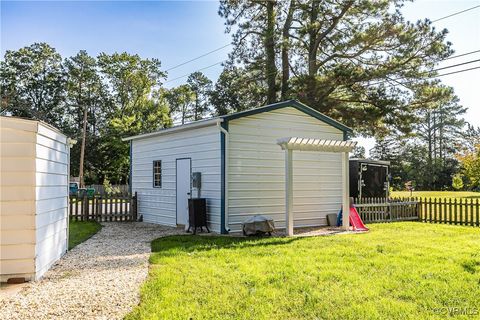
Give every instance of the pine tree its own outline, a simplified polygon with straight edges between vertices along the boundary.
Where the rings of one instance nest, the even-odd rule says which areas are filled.
[[[194,99],[195,101],[193,107],[193,120],[195,121],[200,120],[208,116],[211,112],[209,105],[209,101],[210,93],[212,89],[212,81],[206,77],[203,73],[199,72],[194,72],[189,76],[187,80],[187,84],[192,92],[194,93]]]

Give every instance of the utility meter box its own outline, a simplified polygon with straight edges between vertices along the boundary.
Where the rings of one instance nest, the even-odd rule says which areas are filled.
[[[200,189],[201,187],[201,172],[193,172],[192,175],[192,187],[195,188]]]

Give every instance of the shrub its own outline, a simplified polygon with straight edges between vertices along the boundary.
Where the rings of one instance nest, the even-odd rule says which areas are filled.
[[[452,179],[452,186],[456,191],[463,189],[464,186],[462,176],[461,174],[455,174]]]

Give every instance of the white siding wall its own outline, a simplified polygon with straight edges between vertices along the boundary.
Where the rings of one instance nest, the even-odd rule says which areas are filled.
[[[275,141],[279,138],[293,136],[343,140],[343,132],[294,108],[290,107],[275,110],[233,120],[229,122],[229,167],[228,188],[229,200],[228,204],[229,226],[232,231],[240,231],[242,222],[250,215],[263,214],[274,218],[276,227],[285,228],[285,183],[284,176],[285,170],[284,153]],[[293,197],[294,227],[326,225],[326,215],[330,213],[338,213],[341,206],[341,154],[337,153],[306,152],[294,151],[293,156],[294,193]]]
[[[1,117],[0,125],[1,157],[0,162],[1,182],[0,193],[1,197],[0,206],[1,247],[0,258],[1,282],[13,277],[23,277],[29,280],[37,279],[66,251],[68,186],[67,185],[67,154],[66,137],[38,122],[15,118]]]
[[[35,263],[36,277],[40,277],[49,269],[51,265],[63,255],[67,249],[67,228],[68,206],[68,148],[65,136],[57,132],[42,124],[39,124],[36,139],[36,181],[35,185],[36,205],[36,213],[35,217],[36,225],[36,259]]]
[[[172,226],[176,226],[176,158],[191,158],[192,172],[202,172],[202,187],[201,196],[207,199],[207,207],[209,227],[216,232],[220,232],[220,200],[221,196],[220,183],[220,133],[218,127],[210,126],[187,131],[136,140],[132,144],[132,191],[138,193],[138,213],[143,215],[145,222],[155,223]],[[153,164],[155,160],[162,160],[162,188],[153,188]]]
[[[35,143],[37,126],[36,122],[20,120],[16,121],[1,116],[0,121],[0,223],[0,281],[5,281],[13,277],[23,277],[33,280],[35,271],[34,265],[35,253],[35,152]]]

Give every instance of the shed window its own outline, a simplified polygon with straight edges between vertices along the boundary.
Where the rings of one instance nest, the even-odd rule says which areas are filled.
[[[153,162],[153,187],[156,188],[161,188],[162,186],[162,177],[161,164],[162,164],[161,160],[157,160]]]

